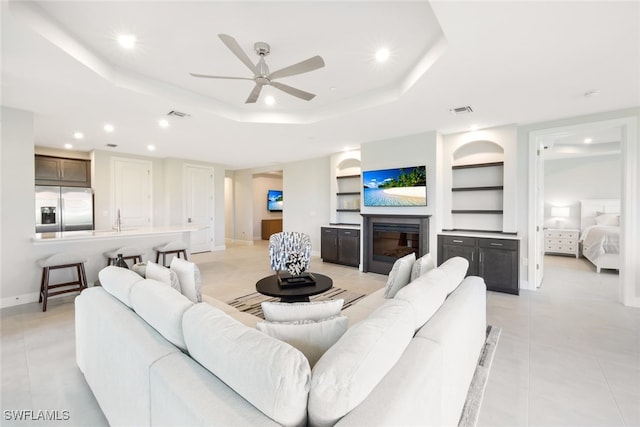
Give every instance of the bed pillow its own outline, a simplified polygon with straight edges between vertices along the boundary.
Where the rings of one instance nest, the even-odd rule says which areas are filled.
[[[179,280],[181,291],[181,293],[191,300],[192,302],[197,303],[202,301],[201,288],[201,278],[199,269],[194,263],[175,257],[171,260],[170,270],[175,271]],[[148,266],[147,268],[147,276],[148,274]]]
[[[344,299],[308,302],[285,303],[279,302],[263,302],[261,305],[265,320],[271,322],[290,322],[304,320],[309,320],[316,321],[339,315],[344,303]]]
[[[147,261],[147,264],[145,270],[145,278],[152,279],[171,286],[174,289],[182,293],[181,286],[176,272],[171,270],[171,269],[155,263],[151,261]]]
[[[258,322],[256,328],[260,331],[287,343],[301,351],[308,359],[311,369],[323,354],[340,339],[341,336],[346,332],[348,324],[348,318],[345,316],[334,316],[329,318],[318,321],[308,320],[302,320],[290,322]]]
[[[385,298],[393,298],[398,291],[410,282],[412,268],[415,261],[415,253],[412,253],[396,260],[389,274],[385,291]]]
[[[433,258],[430,253],[426,254],[415,261],[412,267],[410,279],[410,282],[412,282],[419,277],[436,267]]]
[[[603,215],[596,216],[595,220],[598,225],[616,226],[620,226],[619,215],[615,214],[601,214]]]

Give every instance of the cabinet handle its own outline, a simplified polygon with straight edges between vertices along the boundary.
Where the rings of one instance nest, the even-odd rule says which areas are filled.
[[[484,253],[480,252],[479,257],[479,262],[482,263],[483,261],[483,254]]]
[[[500,246],[500,247],[504,245],[500,243],[490,243],[491,246]]]
[[[473,263],[474,259],[474,252],[472,252],[471,255],[471,260]]]
[[[455,243],[464,243],[464,242],[463,240],[459,240],[453,239],[452,241]]]

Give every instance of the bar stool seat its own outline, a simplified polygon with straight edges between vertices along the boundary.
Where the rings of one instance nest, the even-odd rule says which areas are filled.
[[[132,265],[142,261],[142,251],[138,248],[130,246],[126,246],[104,253],[107,258],[107,266],[114,265],[117,258],[118,254],[122,254],[124,260],[132,260]]]
[[[153,249],[157,252],[156,259],[156,263],[160,262],[159,261],[160,255],[162,255],[162,265],[166,267],[166,254],[175,254],[179,259],[181,254],[182,254],[185,260],[188,260],[186,249],[188,247],[186,243],[182,241],[173,241],[166,244],[154,247]]]
[[[43,304],[43,312],[46,312],[48,297],[71,292],[80,292],[87,287],[87,282],[84,264],[88,260],[84,257],[73,253],[64,252],[53,255],[45,259],[39,260],[38,263],[43,269],[39,299]],[[64,269],[67,268],[75,268],[77,273],[77,280],[63,283],[50,284],[50,271],[57,269]],[[59,290],[51,291],[58,288]]]

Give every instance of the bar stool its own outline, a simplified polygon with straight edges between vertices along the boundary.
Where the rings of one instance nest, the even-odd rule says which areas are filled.
[[[43,302],[43,312],[46,312],[48,297],[71,292],[78,292],[88,287],[84,265],[87,259],[79,255],[71,253],[60,253],[38,261],[38,264],[43,268],[40,292],[39,298],[39,302]],[[76,270],[78,279],[74,281],[55,284],[49,284],[50,276],[50,270],[60,269],[75,268]],[[63,288],[64,287],[68,288],[60,290],[50,291],[53,289]]]
[[[132,260],[132,265],[142,261],[142,252],[139,248],[128,246],[126,246],[104,253],[105,257],[107,257],[107,266],[114,264],[117,258],[118,254],[122,254],[124,260]]]
[[[166,254],[175,254],[179,259],[181,254],[182,254],[185,260],[188,260],[186,250],[188,245],[182,241],[173,241],[163,245],[157,246],[153,248],[157,253],[156,258],[156,263],[160,262],[159,261],[160,255],[162,255],[162,265],[166,267]]]

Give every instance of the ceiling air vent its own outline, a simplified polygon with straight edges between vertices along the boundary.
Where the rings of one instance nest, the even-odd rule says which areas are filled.
[[[111,148],[116,148],[117,146],[117,144],[109,143],[104,146]]]
[[[472,113],[473,111],[471,107],[472,106],[462,106],[464,107],[459,107],[453,108],[449,110],[452,114],[457,114],[455,115],[461,114]]]
[[[190,117],[190,115],[186,113],[174,110],[171,111],[166,115],[180,118],[186,118]]]

